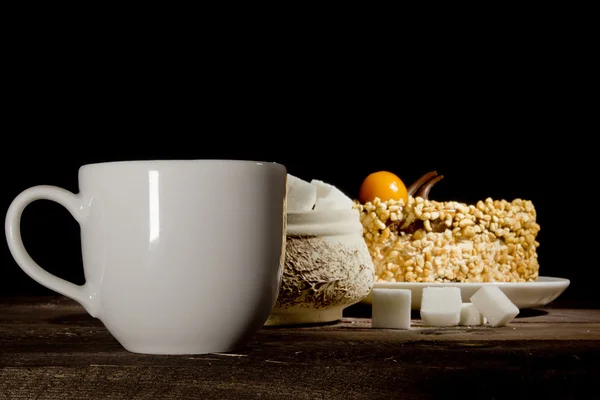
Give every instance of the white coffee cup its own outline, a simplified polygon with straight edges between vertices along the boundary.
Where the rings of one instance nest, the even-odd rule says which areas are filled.
[[[151,161],[120,161],[84,165],[79,170],[79,193],[75,194],[56,186],[35,186],[25,190],[14,199],[6,215],[5,232],[11,254],[19,266],[37,282],[80,303],[91,315],[99,319],[126,350],[137,353],[156,354],[197,354],[232,351],[241,347],[261,328],[275,305],[282,276],[286,230],[286,169],[282,164],[239,160],[155,160]],[[79,286],[48,273],[31,258],[24,247],[20,233],[21,214],[28,204],[39,199],[52,200],[64,206],[80,224],[85,284]]]

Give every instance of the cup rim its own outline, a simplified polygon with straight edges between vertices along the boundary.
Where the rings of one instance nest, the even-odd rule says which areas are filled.
[[[252,166],[277,169],[287,172],[285,165],[281,163],[273,161],[247,160],[243,159],[235,159],[217,158],[213,159],[207,158],[205,159],[142,159],[120,160],[94,162],[81,165],[79,169],[81,171],[89,169],[93,169],[106,167],[124,165],[122,166],[135,165],[145,165],[149,167],[170,164],[224,164],[244,166]]]

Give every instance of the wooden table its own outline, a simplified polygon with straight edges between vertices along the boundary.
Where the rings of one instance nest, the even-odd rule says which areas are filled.
[[[463,399],[540,398],[564,399],[588,398],[583,392],[600,389],[600,309],[563,308],[558,304],[535,310],[522,310],[521,315],[507,327],[449,328],[422,327],[417,314],[409,331],[379,330],[370,328],[369,308],[361,305],[351,307],[339,323],[317,326],[263,328],[245,348],[234,353],[185,356],[156,356],[132,354],[124,350],[99,321],[88,316],[81,307],[64,297],[27,299],[6,299],[0,303],[0,399],[202,399],[374,399],[451,398],[454,394]]]

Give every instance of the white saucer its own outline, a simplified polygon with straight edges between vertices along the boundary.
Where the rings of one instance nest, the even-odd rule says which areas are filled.
[[[564,292],[571,282],[567,279],[554,277],[545,277],[539,276],[536,282],[510,283],[495,282],[485,283],[420,283],[398,282],[378,282],[374,284],[374,288],[408,289],[412,291],[411,296],[413,310],[419,310],[420,306],[422,289],[427,286],[444,287],[459,287],[461,290],[461,294],[463,302],[470,302],[470,298],[482,285],[497,285],[519,309],[541,307],[553,301]],[[367,304],[372,304],[372,299],[371,294],[361,301]]]

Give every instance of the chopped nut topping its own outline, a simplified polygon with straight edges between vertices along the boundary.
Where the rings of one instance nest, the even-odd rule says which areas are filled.
[[[378,199],[365,204],[355,201],[354,207],[359,210],[365,239],[375,266],[375,280],[391,282],[521,282],[536,281],[539,270],[537,251],[539,244],[536,240],[540,227],[536,222],[536,212],[532,201],[517,199],[512,201],[487,199],[472,206],[453,201],[442,202],[409,196],[407,204],[402,201],[383,202]]]

